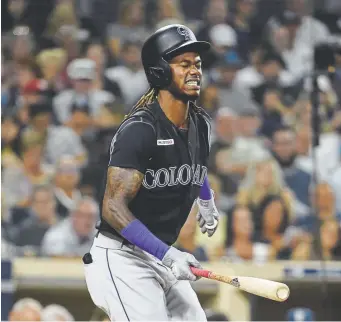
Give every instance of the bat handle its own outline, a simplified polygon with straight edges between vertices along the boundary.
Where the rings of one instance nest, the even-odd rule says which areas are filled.
[[[190,268],[193,274],[197,276],[202,277],[209,278],[211,273],[210,271],[203,269],[201,269],[194,267],[191,266]]]

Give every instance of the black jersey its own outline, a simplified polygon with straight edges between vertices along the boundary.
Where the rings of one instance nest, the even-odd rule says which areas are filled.
[[[139,110],[121,124],[111,143],[109,166],[135,169],[144,174],[144,180],[138,193],[128,206],[130,210],[136,218],[146,225],[153,234],[169,245],[175,242],[189,214],[194,201],[198,196],[207,172],[207,165],[209,152],[210,126],[209,119],[205,112],[197,112],[190,108],[188,133],[184,135],[166,116],[157,101],[145,109]],[[100,230],[105,230],[118,234],[102,217],[101,221]]]

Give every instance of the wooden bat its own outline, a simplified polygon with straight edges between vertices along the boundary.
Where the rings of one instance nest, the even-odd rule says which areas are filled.
[[[213,272],[208,270],[191,267],[191,269],[194,275],[226,283],[231,285],[239,289],[255,295],[270,299],[275,301],[282,302],[288,299],[290,292],[289,287],[285,284],[277,282],[264,279],[251,277],[241,276],[225,276],[216,274]]]

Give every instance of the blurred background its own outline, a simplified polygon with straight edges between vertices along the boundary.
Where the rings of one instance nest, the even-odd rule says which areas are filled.
[[[206,267],[229,274],[256,276],[287,282],[291,289],[291,296],[287,302],[280,304],[245,294],[231,287],[200,279],[194,286],[210,320],[283,321],[339,320],[341,316],[341,163],[341,0],[2,0],[1,64],[1,168],[2,320],[20,321],[104,321],[107,317],[93,306],[85,287],[80,257],[90,248],[99,214],[98,204],[103,176],[107,168],[109,143],[122,119],[148,87],[140,58],[142,42],[158,28],[171,23],[182,23],[192,28],[198,39],[212,42],[212,49],[203,59],[204,82],[199,104],[212,116],[213,137],[208,176],[222,217],[218,232],[209,241],[197,228],[194,209],[182,230],[176,246],[194,254]]]

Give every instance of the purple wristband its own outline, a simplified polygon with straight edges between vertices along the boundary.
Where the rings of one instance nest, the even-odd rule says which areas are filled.
[[[208,200],[212,199],[212,196],[210,186],[208,181],[207,176],[206,176],[203,184],[200,191],[199,198],[203,200]]]
[[[154,256],[160,260],[162,260],[165,254],[170,247],[155,236],[148,229],[142,222],[137,219],[129,223],[125,228],[121,230],[121,235],[130,242],[145,251]]]

